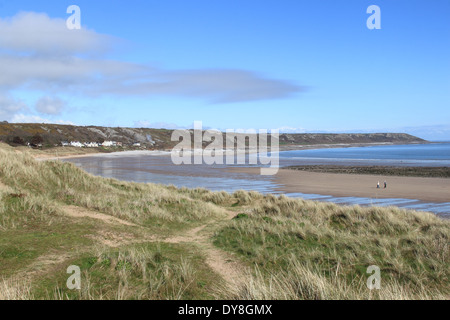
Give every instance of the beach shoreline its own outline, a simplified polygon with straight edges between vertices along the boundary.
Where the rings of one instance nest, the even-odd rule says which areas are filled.
[[[338,197],[348,197],[378,199],[406,199],[437,203],[450,203],[450,179],[443,177],[424,177],[396,175],[389,174],[387,170],[382,170],[378,173],[371,174],[369,169],[380,168],[395,170],[401,170],[390,166],[362,167],[339,165],[333,166],[305,166],[305,170],[294,170],[281,167],[278,173],[269,180],[274,193],[281,193],[295,196],[295,194],[316,195]],[[157,156],[165,158],[161,163],[158,159],[156,167],[150,162],[143,172],[175,176],[206,177],[210,175],[209,171],[202,170],[198,171],[193,169],[181,170],[170,161],[171,154],[168,150],[160,151],[138,150],[128,150],[119,152],[105,153],[92,153],[39,158],[39,160],[57,160],[70,161],[70,159],[90,157],[112,158],[142,156]],[[228,179],[227,172],[241,173],[249,175],[257,180],[260,173],[260,167],[227,167],[220,170],[224,172],[218,176],[215,174],[210,177]],[[369,172],[361,173],[349,171],[363,168]],[[194,150],[190,155],[196,154],[202,150]],[[382,188],[385,180],[387,184],[387,189]],[[232,150],[221,150],[223,154]],[[325,172],[331,169],[338,172]],[[320,144],[321,149],[328,147]],[[376,187],[379,181],[381,188]],[[436,168],[427,168],[431,171]],[[300,165],[297,169],[304,167]],[[409,168],[414,169],[414,165]]]
[[[107,150],[107,151],[96,149],[91,149],[67,147],[58,147],[44,150],[38,150],[30,149],[28,150],[35,159],[42,160],[59,160],[97,156],[114,156],[118,154],[138,155],[142,154],[157,155],[170,155],[172,149],[150,150]],[[279,152],[287,151],[300,150],[331,149],[338,148],[348,148],[369,147],[378,146],[403,145],[403,144],[387,142],[381,142],[377,143],[348,143],[326,144],[298,145],[279,145]],[[243,150],[237,150],[237,154],[253,154],[259,151],[256,149],[247,149]],[[224,149],[216,152],[220,153],[235,152],[233,151]],[[425,142],[422,144],[430,144],[433,142]],[[417,143],[410,143],[404,145],[419,144]],[[268,146],[268,152],[271,152],[271,148]],[[59,151],[62,155],[58,155]]]
[[[282,168],[284,169],[313,172],[334,173],[374,175],[395,176],[429,177],[446,178],[450,178],[450,167],[428,167],[406,166],[380,165],[363,165],[357,166],[340,164],[342,165],[302,165],[286,166]]]
[[[327,195],[338,197],[356,197],[394,199],[398,198],[440,203],[450,202],[450,179],[442,178],[416,177],[411,177],[356,174],[331,173],[300,171],[285,169],[281,168],[275,176],[274,182],[279,185],[278,191],[289,194],[297,193]],[[255,175],[259,174],[260,168],[229,168],[228,170]],[[387,189],[382,188],[385,180],[387,183]],[[380,182],[380,189],[377,188],[377,182]]]
[[[41,161],[64,160],[92,157],[105,157],[128,156],[138,156],[142,155],[159,156],[167,156],[171,154],[167,151],[147,150],[123,150],[125,151],[102,152],[95,152],[83,154],[78,154],[58,156],[54,155],[37,154],[33,154],[33,156],[36,160]]]

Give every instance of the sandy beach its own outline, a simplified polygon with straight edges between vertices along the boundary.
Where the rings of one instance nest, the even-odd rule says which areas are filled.
[[[37,150],[26,147],[18,147],[18,150],[23,151],[30,151],[33,157],[38,160],[60,160],[76,158],[80,158],[94,156],[111,156],[120,155],[124,156],[135,155],[170,155],[173,149],[149,150],[126,150],[118,151],[102,152],[97,148],[58,147],[44,150]],[[360,147],[375,146],[394,145],[394,143],[338,143],[334,144],[322,144],[300,145],[279,145],[279,151],[304,150],[319,149],[342,148]],[[217,150],[215,154],[219,155],[234,154],[234,151],[238,154],[254,154],[258,152],[258,149],[249,149],[248,148],[235,150],[229,149]],[[203,150],[194,151],[192,152],[185,152],[190,155],[203,153]],[[270,145],[268,150],[271,150]]]
[[[62,155],[58,156],[54,154],[33,154],[33,157],[37,160],[41,161],[48,160],[64,160],[80,158],[93,157],[125,157],[146,155],[153,156],[166,156],[171,154],[167,151],[149,150],[129,150],[125,151],[122,151],[106,153],[96,152],[87,153],[75,154]]]
[[[284,169],[280,169],[276,177],[274,182],[281,185],[279,190],[288,193],[297,193],[330,195],[338,197],[358,197],[381,198],[394,198],[415,199],[428,202],[450,202],[450,179],[440,178],[404,177],[348,174],[323,173],[299,171]],[[233,168],[229,170],[237,172],[243,172],[257,175],[260,172],[258,168]],[[387,180],[387,188],[383,189],[383,182]],[[378,180],[380,183],[380,189],[376,188]]]

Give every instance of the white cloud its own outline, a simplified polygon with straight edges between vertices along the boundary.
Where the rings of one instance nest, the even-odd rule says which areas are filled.
[[[50,18],[46,13],[22,12],[11,18],[0,19],[0,47],[10,51],[57,55],[55,54],[91,53],[106,52],[111,46],[114,41],[112,37],[94,32],[94,31],[83,28],[79,30],[69,30],[66,26],[66,20],[58,18]]]
[[[100,84],[105,78],[110,80],[119,78],[135,76],[143,68],[133,64],[109,60],[99,60],[83,59],[69,56],[65,57],[21,56],[16,56],[8,55],[6,56],[0,56],[0,86],[7,88],[22,86],[26,86],[38,89],[51,89],[68,90],[72,87],[83,88],[85,90],[91,86]]]
[[[0,56],[0,87],[9,88],[23,87],[54,92],[62,92],[83,93],[90,96],[109,95],[138,95],[142,96],[151,95],[180,96],[202,98],[214,102],[231,102],[265,100],[287,97],[304,89],[284,81],[267,78],[250,71],[240,70],[210,70],[170,71],[152,68],[147,66],[110,60],[92,60],[73,57],[60,57],[56,58],[12,56]]]
[[[283,127],[278,128],[279,132],[282,133],[306,133],[307,131],[306,129],[302,128],[298,127],[300,128],[291,127],[287,126],[283,126]]]
[[[15,123],[44,123],[67,124],[73,124],[72,122],[63,120],[51,120],[27,113],[30,111],[27,105],[21,99],[17,99],[10,95],[0,92],[0,121],[7,121]],[[57,114],[60,109],[64,106],[64,102],[58,98],[53,98],[45,97],[39,100],[36,107],[43,113],[52,114]]]
[[[47,114],[54,115],[60,114],[65,107],[65,102],[57,97],[54,98],[46,96],[48,97],[43,97],[36,102],[36,110],[41,113]]]
[[[104,95],[121,96],[137,95],[146,96],[155,95],[193,97],[220,103],[264,100],[284,98],[304,90],[304,88],[286,81],[269,78],[247,70],[226,70],[222,69],[200,70],[167,70],[146,65],[98,58],[99,54],[108,50],[115,41],[113,38],[87,29],[77,30],[67,30],[64,19],[50,18],[46,14],[28,13],[21,13],[11,18],[0,19],[0,89],[7,90],[21,88],[28,88],[40,90],[49,93],[61,92],[94,96]]]
[[[40,123],[55,124],[72,125],[76,125],[72,122],[63,120],[52,120],[33,115],[15,114],[17,115],[14,115],[11,121],[13,123]]]
[[[188,128],[186,127],[179,126],[173,123],[159,122],[152,122],[144,120],[139,120],[141,121],[135,121],[134,123],[134,127],[139,128],[147,128],[164,129],[168,129],[172,130],[179,129],[184,129]]]
[[[0,93],[0,121],[10,121],[14,115],[18,112],[22,112],[28,109],[26,105],[22,100],[16,99],[9,95]]]
[[[263,100],[283,98],[304,90],[303,88],[285,81],[272,79],[265,77],[253,72],[244,70],[229,70],[221,69],[199,70],[183,70],[179,71],[157,70],[154,69],[144,77],[140,77],[133,79],[128,79],[125,81],[113,79],[113,81],[105,82],[103,86],[98,87],[94,87],[94,91],[99,89],[98,93],[118,93],[126,95],[130,94],[135,95],[170,95],[201,98],[217,103],[227,103]]]

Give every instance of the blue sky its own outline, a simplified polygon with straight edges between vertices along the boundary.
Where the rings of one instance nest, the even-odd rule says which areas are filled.
[[[203,121],[204,126],[222,129],[233,128],[276,129],[297,132],[371,132],[392,131],[418,134],[428,139],[450,139],[450,0],[406,1],[355,0],[335,1],[266,0],[164,1],[0,1],[0,70],[4,70],[3,79],[0,72],[0,118],[15,122],[27,121],[73,123],[80,125],[187,127],[197,120]],[[80,6],[82,30],[65,30],[66,8],[73,4]],[[374,4],[381,8],[381,30],[370,30],[366,27],[367,7]]]

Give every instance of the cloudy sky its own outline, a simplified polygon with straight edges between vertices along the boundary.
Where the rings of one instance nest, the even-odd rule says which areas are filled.
[[[349,1],[254,0],[76,1],[0,1],[0,121],[71,123],[81,125],[175,127],[189,127],[195,120],[203,121],[204,127],[269,129],[278,128],[290,132],[368,132],[385,131],[408,132],[429,139],[450,139],[450,1],[439,0]],[[381,7],[381,30],[369,30],[365,23],[370,16],[366,11],[371,3]],[[81,30],[67,29],[68,8],[73,3],[81,8]]]

